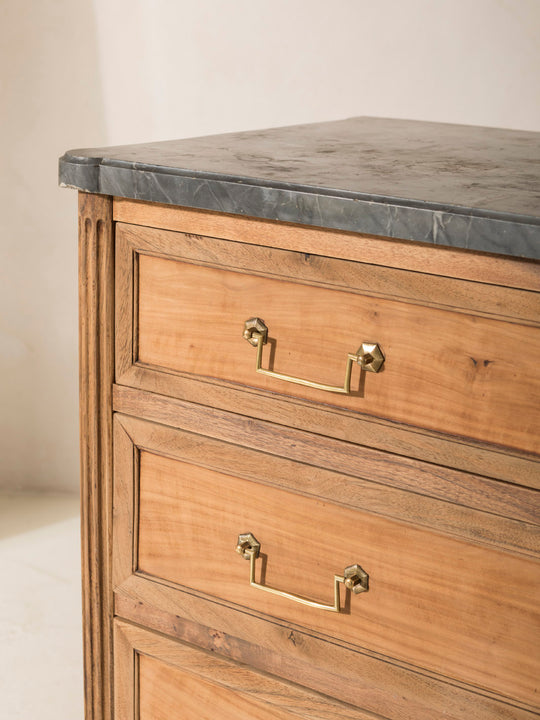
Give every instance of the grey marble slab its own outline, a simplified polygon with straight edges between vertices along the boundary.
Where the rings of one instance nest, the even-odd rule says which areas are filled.
[[[262,218],[528,258],[540,259],[540,133],[424,122],[361,117],[346,120],[144,144],[68,151],[59,161],[60,184],[90,192]]]

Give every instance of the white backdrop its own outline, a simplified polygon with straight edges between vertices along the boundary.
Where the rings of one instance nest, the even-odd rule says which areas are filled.
[[[78,484],[76,218],[76,194],[56,187],[57,158],[68,148],[150,141],[364,115],[420,119],[540,131],[540,2],[536,0],[349,0],[195,0],[0,0],[0,105],[2,126],[0,164],[0,487],[75,490]]]

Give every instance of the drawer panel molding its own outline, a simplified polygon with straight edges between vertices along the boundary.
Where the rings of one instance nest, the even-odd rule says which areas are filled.
[[[425,280],[412,275],[408,286],[388,284],[388,294],[374,293],[364,274],[357,277],[359,264],[311,256],[307,262],[299,254],[249,246],[233,249],[226,242],[228,266],[220,263],[220,242],[206,238],[192,238],[179,234],[122,226],[117,229],[117,324],[124,329],[117,343],[117,381],[128,385],[145,379],[134,367],[153,373],[260,392],[261,407],[277,396],[388,420],[535,453],[540,425],[540,389],[534,358],[540,354],[540,312],[540,294],[501,289],[504,298],[490,286],[452,280],[455,289],[446,288],[446,301],[451,296],[453,306],[426,300]],[[385,364],[377,375],[353,369],[349,393],[328,392],[343,372],[341,359],[356,349],[351,343],[370,342],[384,348]],[[245,319],[257,316],[272,330],[262,374],[255,372],[254,360],[242,339]],[[291,385],[283,378],[298,377],[298,366],[312,382]],[[171,381],[168,394],[174,394],[175,383]],[[444,279],[429,276],[431,284]],[[458,307],[459,292],[465,307]],[[355,318],[352,335],[350,318]]]
[[[228,604],[211,602],[194,592],[180,593],[162,583],[149,583],[139,576],[132,576],[115,594],[115,606],[118,616],[155,631],[289,680],[375,713],[376,717],[388,720],[430,720],[441,717],[456,720],[468,717],[478,720],[532,720],[538,716],[538,709],[525,704],[503,700],[496,694],[415,668],[366,650],[354,650],[335,640],[331,643],[288,623],[281,623],[277,620],[262,622],[256,614],[248,614]]]
[[[177,642],[121,621],[115,621],[115,717],[125,720],[197,720],[214,717],[224,720],[376,720],[380,717],[268,675],[186,644]]]
[[[222,448],[202,437],[189,438],[179,433],[174,444],[163,427],[138,434],[144,422],[117,418],[115,516],[115,585],[118,593],[134,573],[146,584],[165,583],[180,594],[187,590],[255,612],[263,618],[278,618],[321,635],[338,639],[464,682],[468,681],[523,702],[534,702],[538,667],[535,655],[540,630],[536,599],[540,589],[539,561],[494,547],[486,547],[366,512],[360,505],[356,508],[309,495],[309,468],[304,468],[305,485],[300,495],[297,487],[279,488],[268,485],[264,477],[264,457],[229,446]],[[345,615],[331,614],[298,606],[248,587],[245,567],[234,552],[238,533],[249,529],[263,542],[267,556],[264,583],[328,602],[328,578],[336,565],[346,567],[355,558],[370,575],[370,591],[348,602]],[[256,470],[254,479],[243,479],[230,471],[230,463],[240,467],[245,463]],[[309,551],[298,552],[292,565],[286,559],[297,538]],[[213,562],[207,568],[201,564],[201,542],[206,547]],[[348,497],[349,478],[335,476]],[[204,465],[193,463],[193,446],[197,446]],[[289,476],[300,477],[303,469],[291,463]],[[136,432],[133,441],[119,422]],[[343,541],[343,527],[354,528]],[[506,580],[494,587],[494,577]],[[512,628],[501,636],[500,627]]]
[[[160,423],[207,434],[256,448],[277,449],[289,457],[308,460],[303,453],[311,452],[315,465],[329,466],[329,460],[335,456],[334,448],[347,442],[351,450],[345,454],[353,464],[359,457],[385,458],[388,450],[400,462],[400,472],[394,472],[381,461],[378,472],[371,470],[380,481],[399,486],[403,484],[418,491],[418,483],[410,477],[409,466],[421,474],[422,460],[435,465],[442,482],[441,497],[461,502],[462,494],[455,496],[452,488],[459,484],[460,471],[523,486],[525,490],[515,489],[516,498],[533,496],[526,488],[540,489],[540,459],[537,455],[509,454],[491,446],[476,446],[451,437],[434,436],[363,417],[347,418],[320,408],[313,409],[305,405],[297,409],[290,403],[274,398],[264,420],[251,416],[251,408],[259,404],[257,395],[227,390],[224,398],[220,386],[201,384],[187,401],[165,395],[169,383],[174,376],[169,376],[165,384],[161,373],[145,375],[143,384],[149,384],[153,393],[124,385],[113,386],[114,408],[123,414],[143,416]],[[482,507],[493,507],[492,502],[502,484],[480,479],[490,487],[479,501]],[[223,409],[231,406],[233,395],[241,415]],[[319,439],[308,448],[302,438],[315,436]],[[214,407],[208,407],[204,401],[211,394]],[[306,426],[306,416],[312,433],[299,432]],[[186,385],[181,384],[179,395],[185,394]],[[436,484],[432,484],[431,493],[438,495]],[[505,492],[508,501],[515,488]],[[538,520],[538,507],[535,503],[535,515]],[[527,506],[530,501],[517,501]]]

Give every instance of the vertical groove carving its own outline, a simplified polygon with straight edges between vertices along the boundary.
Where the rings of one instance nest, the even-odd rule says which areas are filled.
[[[109,197],[79,193],[79,281],[80,327],[79,336],[81,460],[81,535],[84,638],[85,700],[86,720],[112,720],[112,622],[111,547],[112,424],[112,389],[114,362],[113,346],[114,336],[114,283],[112,201]]]

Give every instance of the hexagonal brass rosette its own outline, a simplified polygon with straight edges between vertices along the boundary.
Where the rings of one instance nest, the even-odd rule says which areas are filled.
[[[358,594],[362,592],[366,592],[369,588],[369,575],[362,569],[360,565],[355,564],[344,569],[345,586],[353,592],[353,593]]]
[[[263,345],[266,344],[268,335],[268,329],[264,322],[259,317],[254,317],[245,321],[243,333],[243,337],[252,345],[256,347],[261,340]]]
[[[251,555],[246,551],[251,550],[255,550],[255,558],[259,557],[260,547],[260,542],[254,537],[252,533],[241,533],[238,537],[236,548],[236,552],[241,555],[244,559],[249,560]]]
[[[357,353],[358,359],[358,363],[363,370],[376,373],[378,372],[384,363],[385,357],[380,347],[377,343],[368,343],[364,342],[358,350]]]

